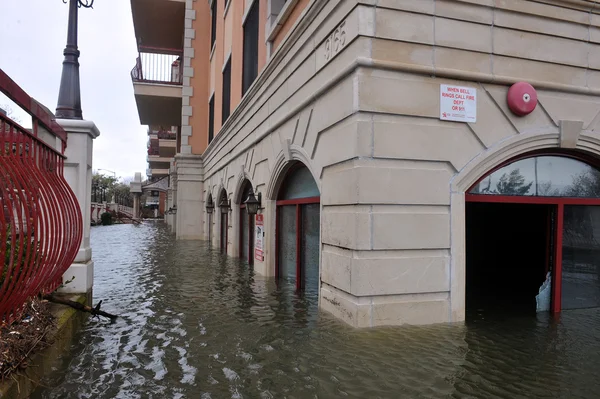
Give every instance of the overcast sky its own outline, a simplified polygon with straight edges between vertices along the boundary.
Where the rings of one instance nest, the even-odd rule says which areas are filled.
[[[93,9],[79,9],[79,37],[81,90],[83,118],[95,122],[102,135],[94,142],[93,168],[113,170],[120,177],[133,176],[135,172],[141,172],[145,179],[147,134],[146,127],[140,125],[130,76],[137,54],[129,0],[96,0]],[[68,7],[62,0],[0,0],[0,67],[30,95],[54,112],[57,102],[63,58],[62,53],[66,43]],[[0,106],[9,102],[5,97],[0,95]]]

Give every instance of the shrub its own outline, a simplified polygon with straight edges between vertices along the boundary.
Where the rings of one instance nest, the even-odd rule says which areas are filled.
[[[113,224],[113,217],[111,213],[109,212],[105,212],[101,214],[101,224],[104,226]]]

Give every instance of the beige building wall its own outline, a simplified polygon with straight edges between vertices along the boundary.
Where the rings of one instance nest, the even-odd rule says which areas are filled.
[[[301,161],[311,170],[321,192],[321,307],[356,327],[462,321],[465,316],[465,191],[491,168],[512,157],[535,149],[569,147],[600,155],[600,61],[595,59],[600,41],[600,16],[590,11],[589,2],[571,0],[538,2],[524,1],[455,1],[447,0],[379,1],[376,8],[371,1],[310,0],[255,83],[231,115],[229,122],[202,156],[202,212],[209,194],[216,200],[222,187],[234,201],[245,177],[263,194],[266,235],[265,262],[254,261],[257,274],[275,275],[275,200],[282,175],[290,161]],[[467,86],[477,89],[477,120],[474,124],[440,121],[440,84]],[[540,102],[532,114],[518,118],[505,106],[508,86],[523,79],[537,88]],[[229,219],[228,254],[238,254],[239,207],[234,203]],[[212,240],[219,246],[220,217],[213,217]],[[208,230],[205,212],[201,221],[204,238]]]

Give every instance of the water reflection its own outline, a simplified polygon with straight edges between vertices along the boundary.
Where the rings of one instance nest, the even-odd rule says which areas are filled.
[[[272,280],[257,276],[243,263],[223,257],[202,243],[174,240],[163,225],[149,223],[138,227],[127,225],[93,228],[92,233],[96,271],[95,297],[103,299],[106,310],[124,316],[114,324],[92,319],[87,323],[71,353],[65,355],[62,368],[43,383],[51,387],[37,391],[33,398],[307,398],[354,397],[358,398],[445,397],[513,398],[518,397],[598,397],[600,390],[597,374],[600,358],[596,346],[600,336],[600,311],[594,309],[565,312],[558,322],[541,315],[537,318],[491,317],[486,314],[475,315],[469,325],[445,325],[357,330],[348,327],[326,314],[318,314],[316,295],[297,296],[292,285],[278,285]]]

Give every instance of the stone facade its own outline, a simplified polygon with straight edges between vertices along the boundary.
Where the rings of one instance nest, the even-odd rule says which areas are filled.
[[[568,147],[600,155],[600,47],[600,16],[590,1],[566,0],[526,1],[416,0],[392,1],[312,0],[203,155],[177,159],[177,235],[182,238],[210,237],[218,247],[220,217],[208,218],[205,209],[209,193],[216,199],[223,188],[232,202],[227,248],[230,255],[238,254],[239,192],[243,178],[248,178],[257,191],[262,193],[265,223],[265,261],[254,263],[255,272],[272,277],[275,271],[275,201],[282,174],[291,161],[300,161],[310,169],[321,192],[320,306],[355,327],[463,321],[465,316],[465,191],[489,170],[514,156],[538,149]],[[465,86],[477,89],[477,120],[474,124],[440,121],[440,84]],[[505,103],[509,85],[525,80],[537,88],[539,103],[534,112],[524,118],[513,115]],[[207,127],[194,125],[192,134]]]

